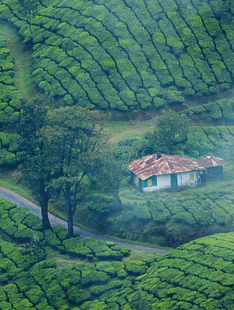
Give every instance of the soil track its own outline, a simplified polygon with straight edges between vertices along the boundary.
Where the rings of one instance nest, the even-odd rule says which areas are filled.
[[[109,241],[113,241],[116,245],[121,246],[126,246],[133,250],[141,251],[145,251],[164,254],[168,252],[168,250],[161,249],[157,248],[149,247],[138,245],[131,244],[123,242],[119,242],[119,241],[111,238],[95,234],[85,230],[76,226],[74,226],[74,232],[79,234],[82,239],[87,237],[91,237],[98,240]],[[23,197],[3,187],[0,187],[0,197],[4,198],[9,201],[13,203],[17,204],[18,208],[20,206],[25,207],[41,218],[40,207]],[[59,225],[64,227],[67,228],[67,222],[54,215],[50,213],[49,212],[49,217],[50,221],[53,226]]]

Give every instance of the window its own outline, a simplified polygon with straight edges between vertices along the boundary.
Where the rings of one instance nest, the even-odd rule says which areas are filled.
[[[139,183],[139,177],[137,176],[135,176],[135,182],[138,183]]]
[[[194,174],[190,174],[190,181],[193,182],[194,180]]]
[[[153,185],[152,180],[151,178],[147,180],[147,186],[149,187]]]

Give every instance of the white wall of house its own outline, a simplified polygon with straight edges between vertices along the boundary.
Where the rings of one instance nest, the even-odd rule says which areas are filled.
[[[143,191],[145,192],[149,192],[157,190],[166,188],[171,187],[171,179],[170,175],[159,175],[161,176],[157,176],[157,186],[143,187]]]
[[[188,171],[190,172],[177,173],[176,175],[177,179],[177,183],[178,187],[185,186],[196,186],[200,184],[200,171]],[[171,188],[171,175],[169,174],[165,175],[161,175],[157,176],[157,186],[151,186],[143,187],[143,191],[146,192],[151,192],[157,190],[168,188]],[[139,185],[139,183],[134,183],[137,185]]]
[[[177,176],[178,187],[183,186],[196,186],[200,184],[200,171],[190,171],[188,172],[178,173]],[[193,174],[193,177],[192,176]],[[193,182],[192,180],[193,179]]]

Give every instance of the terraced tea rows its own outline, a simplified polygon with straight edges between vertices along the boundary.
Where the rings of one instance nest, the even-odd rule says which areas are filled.
[[[14,79],[13,81],[14,73],[14,61],[10,54],[10,50],[6,46],[6,41],[4,37],[0,35],[0,68],[1,72],[0,77],[0,116],[2,121],[13,114],[17,114],[20,110],[20,103],[19,99],[23,95],[21,95],[14,85]],[[16,156],[17,150],[16,135],[12,134],[8,134],[0,131],[0,165],[6,164],[11,165],[16,163]]]
[[[142,193],[137,189],[125,190],[121,191],[121,199],[125,205],[125,209],[121,214],[107,219],[108,227],[106,228],[108,233],[123,238],[170,246],[174,247],[199,237],[214,233],[232,231],[234,226],[233,217],[234,216],[233,209],[234,196],[233,187],[233,181],[228,178],[233,176],[233,167],[228,166],[224,171],[224,176],[228,179],[221,182],[212,182],[203,187],[184,190],[180,193],[168,193],[164,192],[158,193],[157,192],[148,194]]]
[[[232,232],[228,234],[221,234],[207,237],[196,240],[178,248],[159,258],[157,262],[153,263],[152,267],[148,270],[146,275],[141,276],[136,279],[136,289],[142,289],[144,298],[149,309],[233,309],[233,303],[232,285],[233,281],[233,256],[234,236]]]
[[[34,70],[33,75],[36,82],[44,91],[60,96],[68,105],[76,103],[82,106],[124,110],[137,108],[146,109],[152,105],[159,107],[168,104],[180,104],[184,102],[186,96],[210,94],[216,93],[221,89],[226,89],[231,86],[234,74],[234,40],[231,29],[234,21],[232,7],[228,10],[222,1],[214,0],[201,3],[197,0],[185,1],[181,0],[151,1],[111,0],[107,2],[100,0],[85,2],[62,0],[64,1],[54,1],[52,5],[45,1],[41,2],[36,13],[32,15],[32,34],[27,20],[20,12],[18,0],[9,1],[1,0],[0,10],[3,17],[14,22],[25,42],[34,41]]]
[[[148,259],[121,262],[111,261],[99,261],[95,260],[92,264],[87,261],[80,261],[65,263],[62,269],[58,268],[55,261],[46,257],[46,252],[36,253],[29,247],[16,246],[12,243],[0,239],[0,309],[34,309],[93,310],[97,309],[104,310],[112,309],[119,310],[133,310],[140,305],[142,309],[228,309],[232,309],[233,303],[233,273],[234,267],[233,263],[234,233],[209,236],[193,241],[167,253],[161,256]],[[24,228],[36,233],[40,232],[41,220],[23,208],[16,209],[13,204],[1,199],[0,213],[1,219],[1,227],[8,218],[4,214],[8,212],[12,221],[20,227],[29,224],[31,228]],[[56,235],[63,239],[66,234],[63,228],[56,227]]]

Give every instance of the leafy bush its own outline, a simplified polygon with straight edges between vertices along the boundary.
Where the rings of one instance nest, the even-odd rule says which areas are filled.
[[[83,258],[85,258],[87,255],[92,254],[92,251],[87,247],[83,245],[83,244],[78,237],[76,238],[63,240],[62,244],[67,252],[73,255]]]
[[[57,238],[55,232],[54,234],[51,230],[47,230],[45,232],[44,231],[45,239],[48,243],[50,245],[55,247],[60,245],[61,244],[59,239]]]
[[[23,38],[25,43],[32,42],[34,46],[33,60],[34,70],[34,80],[41,88],[63,98],[64,102],[69,105],[76,104],[92,108],[128,110],[133,109],[146,109],[154,105],[158,107],[165,105],[166,100],[170,104],[182,104],[185,96],[193,96],[216,93],[221,89],[230,88],[233,70],[233,40],[230,29],[232,17],[217,1],[200,4],[196,3],[186,8],[183,3],[175,3],[169,0],[165,2],[148,3],[146,7],[143,1],[138,1],[137,5],[131,2],[127,3],[120,3],[117,10],[112,3],[92,3],[92,10],[89,2],[72,4],[67,0],[63,1],[63,7],[56,1],[53,7],[39,4],[36,12],[32,16],[32,21],[33,40],[29,26],[18,5],[13,1],[2,0],[2,14],[4,18],[14,22]],[[3,39],[0,51],[0,64],[4,70],[12,72],[13,63]],[[12,84],[11,76],[2,75],[2,79],[8,87]],[[177,86],[174,91],[165,88],[173,85]],[[152,87],[160,91],[156,94],[151,92]]]

